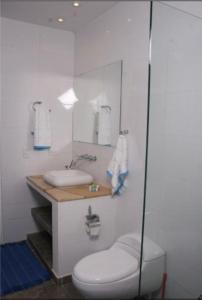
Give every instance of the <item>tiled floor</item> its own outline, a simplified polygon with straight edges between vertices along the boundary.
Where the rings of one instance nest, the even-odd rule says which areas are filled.
[[[42,284],[26,290],[10,294],[4,297],[1,298],[4,299],[53,299],[84,299],[76,289],[71,282],[61,285],[57,285],[54,280],[50,280],[50,281],[45,282]]]

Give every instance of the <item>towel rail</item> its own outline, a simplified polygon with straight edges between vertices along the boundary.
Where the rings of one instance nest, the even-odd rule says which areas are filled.
[[[38,105],[42,104],[42,101],[35,101],[34,103],[33,101],[32,108],[35,112],[36,110],[35,106],[38,104],[40,104]]]
[[[38,105],[40,105],[44,102],[40,101],[36,101],[32,103],[32,108],[35,112],[36,110],[35,106]],[[49,112],[51,112],[51,109],[49,109]]]
[[[106,105],[102,105],[101,107],[102,109],[106,109],[110,111],[112,110],[111,107],[112,106]]]

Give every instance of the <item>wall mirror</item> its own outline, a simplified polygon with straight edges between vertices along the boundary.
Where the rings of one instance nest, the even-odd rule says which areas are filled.
[[[120,131],[121,113],[121,97],[122,75],[122,61],[117,61],[117,62],[107,65],[80,75],[75,78],[74,89],[78,101],[75,103],[73,113],[73,140],[76,141],[108,146],[115,146]]]

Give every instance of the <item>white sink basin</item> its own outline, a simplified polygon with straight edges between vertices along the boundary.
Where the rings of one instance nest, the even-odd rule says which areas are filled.
[[[61,170],[49,171],[46,173],[45,173],[43,177],[46,182],[56,187],[69,186],[92,183],[93,179],[93,177],[87,173],[83,171],[72,169],[68,170]]]

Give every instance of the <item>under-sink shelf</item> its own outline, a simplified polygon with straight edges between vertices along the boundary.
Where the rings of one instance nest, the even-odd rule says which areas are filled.
[[[30,245],[36,252],[40,258],[51,271],[52,267],[52,239],[50,235],[46,232],[45,231],[43,232],[39,232],[31,234],[28,234],[27,237],[28,242]]]
[[[51,236],[52,234],[52,210],[51,206],[42,206],[44,207],[40,207],[32,208],[31,211],[32,215],[35,220],[42,228],[44,230],[50,234]]]

